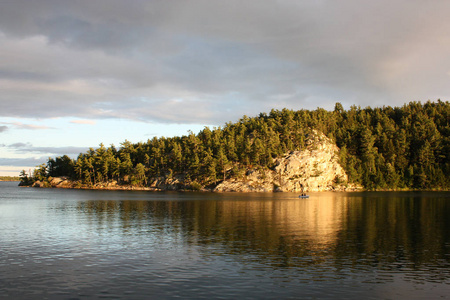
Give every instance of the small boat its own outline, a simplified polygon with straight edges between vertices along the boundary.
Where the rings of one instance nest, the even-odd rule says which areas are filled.
[[[299,198],[309,198],[309,195],[299,195]]]

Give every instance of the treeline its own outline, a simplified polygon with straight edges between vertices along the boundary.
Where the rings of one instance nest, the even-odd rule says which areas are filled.
[[[66,156],[50,158],[47,163],[36,168],[32,176],[22,172],[22,181],[44,180],[49,177],[68,176],[89,186],[114,180],[126,184],[145,186],[156,180],[168,180],[179,177],[180,188],[192,188],[211,187],[228,178],[243,176],[249,170],[254,168],[267,169],[273,168],[273,159],[292,150],[302,150],[305,146],[305,137],[313,130],[318,130],[334,140],[340,149],[340,162],[349,175],[349,181],[363,185],[366,189],[449,189],[450,185],[450,108],[449,101],[425,102],[412,102],[401,107],[363,108],[354,106],[346,110],[337,102],[333,111],[322,109],[312,110],[273,110],[268,114],[264,113],[252,118],[245,116],[236,123],[226,123],[223,128],[205,128],[197,134],[190,132],[186,136],[166,138],[162,137],[135,144],[125,141],[118,150],[115,146],[106,147],[102,144],[96,149],[91,148],[74,160]]]
[[[15,176],[0,176],[0,181],[19,181],[20,179],[19,177]]]

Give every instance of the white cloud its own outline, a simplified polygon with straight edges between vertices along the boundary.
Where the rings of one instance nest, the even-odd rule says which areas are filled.
[[[70,123],[77,124],[95,125],[96,123],[96,121],[92,120],[72,120],[74,121],[70,121]]]

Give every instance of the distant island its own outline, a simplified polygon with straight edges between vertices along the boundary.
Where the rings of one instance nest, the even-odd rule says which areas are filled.
[[[0,181],[20,181],[21,179],[20,177],[16,176],[0,176]]]
[[[433,102],[411,102],[401,107],[384,106],[377,108],[351,106],[349,110],[344,110],[340,103],[336,103],[333,112],[320,108],[313,110],[273,110],[255,117],[245,116],[235,123],[230,122],[219,128],[205,128],[197,134],[190,132],[186,136],[157,138],[134,144],[128,141],[123,142],[120,147],[99,145],[97,149],[92,148],[72,160],[66,155],[54,158],[36,168],[32,175],[22,171],[20,177],[22,186],[111,189],[183,190],[234,191],[277,191],[374,190],[450,190],[450,102],[439,101]]]

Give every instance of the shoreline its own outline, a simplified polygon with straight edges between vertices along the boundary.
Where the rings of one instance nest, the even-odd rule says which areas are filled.
[[[84,184],[79,181],[74,181],[66,177],[50,177],[48,180],[38,181],[28,183],[20,183],[19,186],[25,186],[41,188],[63,188],[74,189],[97,190],[111,190],[118,191],[122,190],[129,191],[146,191],[155,192],[168,191],[191,192],[210,192],[219,193],[223,192],[242,193],[266,193],[289,192],[296,193],[307,192],[317,192],[332,191],[339,192],[362,191],[362,187],[354,184],[335,186],[328,186],[317,189],[310,189],[307,187],[301,191],[295,189],[293,190],[288,188],[282,189],[266,189],[254,184],[237,189],[229,189],[225,190],[216,188],[221,184],[204,187],[189,185],[185,185],[178,182],[169,183],[165,182],[158,184],[158,181],[154,182],[151,186],[139,186],[120,183],[116,181],[102,182],[92,185]]]
[[[46,186],[29,186],[19,185],[20,187],[37,188],[47,188],[70,189],[88,190],[121,191],[137,191],[160,192],[192,192],[215,193],[239,193],[243,194],[248,193],[298,193],[295,191],[224,191],[226,192],[218,191],[214,191],[214,189],[202,189],[198,190],[186,189],[167,189],[152,187],[147,187],[127,185],[101,186],[65,186],[67,185],[57,186],[52,185]],[[306,193],[336,192],[346,192],[350,193],[359,192],[450,192],[450,190],[440,189],[408,189],[402,188],[400,189],[383,189],[373,190],[359,189],[337,190],[315,191],[310,191]]]

